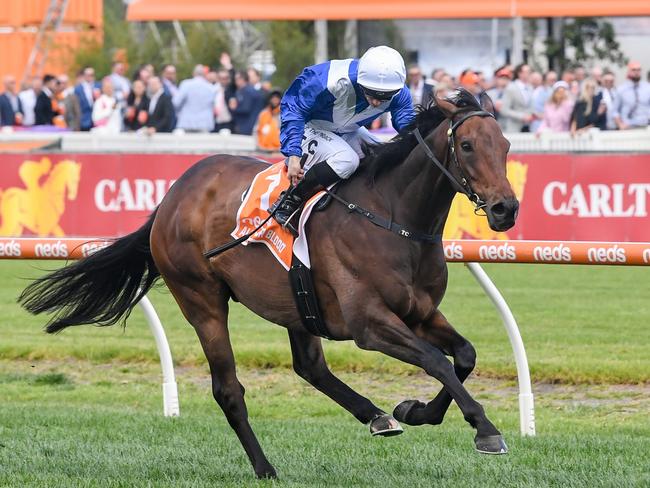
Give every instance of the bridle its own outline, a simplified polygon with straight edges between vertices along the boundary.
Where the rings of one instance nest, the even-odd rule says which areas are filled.
[[[465,194],[475,207],[474,212],[477,213],[481,210],[484,210],[487,204],[472,188],[467,177],[460,164],[455,149],[455,132],[460,125],[470,118],[475,117],[494,117],[493,113],[483,110],[469,112],[465,114],[455,122],[449,120],[449,127],[447,131],[447,139],[448,147],[445,162],[449,159],[449,155],[451,152],[451,160],[461,178],[456,178],[436,157],[433,152],[424,140],[418,128],[414,129],[413,133],[427,155],[434,163],[449,179],[458,191]]]

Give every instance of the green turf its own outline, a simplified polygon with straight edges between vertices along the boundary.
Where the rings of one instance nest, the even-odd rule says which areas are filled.
[[[0,487],[266,486],[376,486],[615,487],[649,486],[650,408],[648,334],[648,269],[499,265],[485,267],[510,304],[520,324],[534,380],[538,437],[520,438],[514,363],[507,337],[494,310],[466,269],[452,265],[450,289],[443,307],[448,317],[478,348],[478,373],[471,378],[467,387],[481,401],[492,421],[503,431],[510,448],[508,456],[486,457],[473,452],[473,432],[453,404],[443,426],[410,428],[399,438],[375,439],[346,412],[290,372],[290,355],[284,330],[258,320],[239,306],[233,307],[231,330],[253,427],[281,479],[276,482],[256,482],[242,449],[211,397],[206,365],[196,338],[165,290],[150,294],[165,325],[175,359],[180,392],[181,418],[163,419],[158,358],[140,311],[135,311],[127,329],[78,327],[52,337],[40,332],[44,319],[27,316],[13,303],[24,282],[16,277],[40,274],[24,262],[2,262],[0,292]],[[346,344],[327,344],[326,353],[338,376],[386,410],[405,398],[429,399],[438,391],[437,383],[411,368]]]
[[[348,414],[288,372],[242,370],[239,376],[246,386],[251,421],[270,460],[278,468],[280,486],[429,486],[440,482],[456,486],[646,486],[650,481],[646,456],[650,446],[648,391],[637,386],[616,392],[609,387],[553,387],[537,395],[538,436],[532,440],[519,438],[515,391],[506,382],[476,379],[469,384],[495,423],[504,431],[511,453],[501,457],[480,456],[471,449],[473,432],[453,406],[443,426],[410,428],[399,438],[375,439]],[[179,371],[181,418],[162,418],[159,373],[153,365],[92,365],[86,362],[67,363],[15,361],[1,363],[0,387],[6,396],[0,414],[0,486],[247,486],[256,484],[243,451],[210,396],[210,389],[203,368],[186,368]],[[387,381],[384,373],[343,373],[342,378],[386,409],[404,397],[436,391],[423,375],[399,376]]]
[[[642,383],[650,380],[650,352],[648,348],[650,313],[650,269],[644,268],[592,267],[536,265],[493,265],[484,267],[502,292],[517,319],[528,355],[533,379],[537,381],[578,383]],[[34,277],[42,273],[34,266],[51,268],[55,263],[5,262],[0,263],[1,274],[4,278],[0,284],[0,359],[62,359],[70,357],[101,363],[112,360],[157,362],[157,356],[141,311],[136,308],[125,331],[116,326],[111,328],[75,327],[53,337],[40,332],[46,318],[29,316],[15,304],[15,298],[27,281],[17,277]],[[517,378],[512,351],[500,319],[489,300],[463,265],[451,265],[449,290],[441,308],[455,327],[473,343],[478,352],[478,374],[501,378]],[[237,303],[231,307],[231,331],[239,365],[251,367],[290,367],[291,358],[285,330],[260,320]],[[166,288],[160,287],[149,293],[165,327],[176,363],[180,365],[204,364],[204,357],[192,328],[187,324]],[[328,361],[337,370],[363,371],[412,372],[416,369],[375,353],[363,352],[350,342],[325,344]]]

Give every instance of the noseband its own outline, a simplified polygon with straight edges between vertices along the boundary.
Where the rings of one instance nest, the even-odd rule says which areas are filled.
[[[460,179],[454,176],[435,156],[433,152],[425,142],[418,128],[416,128],[413,132],[418,142],[423,148],[426,154],[434,163],[449,179],[459,192],[464,193],[475,206],[474,212],[477,213],[487,205],[472,188],[460,164],[455,151],[455,132],[457,128],[470,118],[475,117],[490,117],[495,118],[493,114],[487,111],[473,111],[466,114],[454,123],[451,119],[447,133],[447,139],[448,146],[447,157],[451,152],[451,159],[457,170],[460,176]]]

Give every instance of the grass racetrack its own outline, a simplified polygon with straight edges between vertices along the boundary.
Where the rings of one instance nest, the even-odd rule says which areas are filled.
[[[263,322],[235,303],[231,308],[230,329],[252,424],[267,455],[278,471],[278,481],[257,481],[240,444],[212,398],[206,362],[192,328],[186,322],[164,286],[149,294],[165,327],[176,366],[182,417],[163,418],[160,370],[155,345],[138,307],[134,310],[127,328],[73,327],[54,337],[41,332],[46,319],[27,315],[14,302],[27,280],[58,264],[3,261],[0,268],[0,486],[18,487],[267,486],[352,486],[567,487],[650,487],[650,269],[642,268],[588,267],[536,265],[492,265],[484,266],[509,303],[518,322],[528,354],[536,402],[537,438],[520,438],[515,365],[506,334],[490,302],[462,265],[451,265],[449,290],[441,308],[457,329],[472,341],[478,352],[478,366],[467,385],[505,437],[511,452],[506,456],[483,456],[473,451],[473,432],[453,403],[442,426],[407,427],[399,438],[371,438],[368,428],[292,373],[288,339],[283,328]],[[431,399],[438,391],[438,383],[410,366],[356,348],[352,343],[326,343],[326,356],[335,373],[386,411],[405,398]]]

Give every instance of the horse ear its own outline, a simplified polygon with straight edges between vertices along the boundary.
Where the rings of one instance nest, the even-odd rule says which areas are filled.
[[[493,102],[490,97],[486,92],[482,92],[479,97],[479,100],[481,108],[486,111],[491,113],[496,117],[495,107]]]
[[[438,95],[434,94],[435,105],[438,106],[441,111],[446,118],[452,118],[454,114],[458,109],[453,103],[444,98],[438,96]]]

